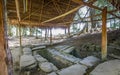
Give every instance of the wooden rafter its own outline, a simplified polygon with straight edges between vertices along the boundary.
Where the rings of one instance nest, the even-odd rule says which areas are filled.
[[[40,23],[44,23],[52,21],[60,18],[70,14],[76,11],[81,7],[83,6],[79,6],[65,13],[55,17],[45,21],[44,21]]]
[[[21,20],[19,8],[19,1],[17,0],[15,0],[16,6],[17,15],[19,22]]]
[[[38,9],[30,14],[30,15],[34,14],[39,11],[40,11],[40,8]],[[25,17],[21,20],[24,20],[28,18],[29,16],[29,15]],[[43,6],[45,7],[50,3],[52,2],[50,1],[45,5]]]
[[[42,14],[44,5],[44,0],[42,2],[42,4],[41,9],[39,17],[39,22],[40,22],[42,18]]]

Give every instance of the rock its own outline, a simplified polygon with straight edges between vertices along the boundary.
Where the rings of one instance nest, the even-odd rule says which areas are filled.
[[[23,69],[31,69],[37,66],[37,65],[36,61],[34,57],[30,55],[22,55],[20,59],[20,68]]]
[[[74,64],[76,65],[73,65],[60,71],[60,72],[57,73],[60,75],[84,75],[85,72],[86,74],[86,71],[87,67],[83,65],[78,64]]]
[[[29,52],[33,51],[29,48],[25,47],[24,49],[23,47],[23,52]]]
[[[23,54],[26,55],[32,55],[32,50],[31,49],[26,47],[27,48],[23,48]]]
[[[109,61],[108,61],[98,65],[90,74],[91,75],[120,75],[120,60],[111,60]]]
[[[31,50],[37,50],[46,48],[46,46],[38,46],[40,47],[36,47]]]
[[[97,64],[100,60],[97,58],[93,56],[89,56],[85,58],[81,61],[79,62],[89,67],[91,67]]]
[[[64,59],[73,63],[78,63],[82,60],[80,59],[75,57],[69,54],[63,53],[58,51],[54,49],[48,49],[49,52],[53,55],[58,56]]]
[[[35,59],[39,62],[42,63],[43,62],[47,62],[47,59],[46,59],[41,56],[37,54],[38,55],[34,55]]]
[[[13,63],[19,63],[21,54],[21,52],[20,48],[14,48],[14,49],[10,51],[12,51],[11,54],[12,52]]]
[[[51,64],[53,71],[57,71],[58,69],[55,65],[51,63]]]
[[[45,63],[39,64],[39,66],[41,69],[42,70],[45,72],[51,72],[55,70],[59,70],[55,67],[57,66],[55,66],[51,63],[47,62],[43,62]]]
[[[46,75],[58,75],[54,72],[53,72],[49,74]]]
[[[58,45],[60,46],[56,46],[55,49],[62,51],[70,47],[69,45]]]
[[[76,47],[71,47],[62,51],[65,53],[69,53],[68,54],[72,52],[75,48]]]

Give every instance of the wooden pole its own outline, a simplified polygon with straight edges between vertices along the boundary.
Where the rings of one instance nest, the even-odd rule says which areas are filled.
[[[19,7],[19,0],[15,0],[16,9],[17,13],[18,22],[19,28],[19,41],[20,45],[19,43],[20,46],[21,54],[23,53],[22,50],[22,43],[21,30],[21,26],[20,22],[21,20]]]
[[[107,7],[105,7],[102,12],[102,53],[101,51],[102,55],[102,60],[106,60],[107,56],[107,32],[106,28],[107,16]]]
[[[0,75],[8,75],[7,69],[7,65],[5,60],[6,58],[6,54],[5,49],[4,45],[5,47],[4,43],[5,45],[5,40],[4,35],[5,37],[4,33],[4,31],[3,18],[2,19],[3,14],[2,12],[3,12],[2,8],[3,10],[2,6],[3,8],[2,0],[0,0]]]
[[[12,63],[13,65],[12,61],[12,57],[11,52],[8,47],[7,34],[7,15],[6,4],[6,0],[0,0],[0,75],[13,75],[13,67]]]

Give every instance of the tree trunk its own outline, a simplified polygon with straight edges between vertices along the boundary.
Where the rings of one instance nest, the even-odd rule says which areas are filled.
[[[47,27],[45,30],[45,40],[47,40]]]
[[[9,26],[8,24],[8,35],[11,36],[12,36],[12,32],[11,29],[12,29],[10,24]]]
[[[38,30],[36,26],[36,39],[38,39]]]
[[[50,44],[52,44],[52,28],[50,28]]]
[[[30,36],[32,36],[32,28],[29,28],[30,32],[29,30],[30,33]]]
[[[16,36],[20,36],[18,35],[19,31],[19,30],[17,26],[16,27]]]
[[[66,33],[66,27],[65,29],[65,35]]]
[[[70,26],[68,26],[68,37],[70,37]]]
[[[96,27],[96,22],[93,20],[96,20],[92,17],[90,18],[91,20],[91,29]],[[90,9],[90,16],[93,16],[95,13],[95,9],[91,8]]]

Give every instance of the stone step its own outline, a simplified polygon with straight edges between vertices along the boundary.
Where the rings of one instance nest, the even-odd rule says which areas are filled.
[[[50,53],[56,56],[62,57],[64,59],[69,61],[73,63],[78,63],[82,60],[78,58],[77,58],[72,55],[61,52],[58,51],[54,49],[47,49]]]
[[[48,73],[49,72],[53,72],[58,70],[58,68],[53,64],[49,62],[48,61],[48,60],[44,58],[40,55],[36,54],[38,55],[34,55],[34,56],[38,63],[40,69],[43,71]]]
[[[40,47],[36,47],[32,48],[32,51],[41,49],[45,49],[47,47],[45,46],[38,46]]]
[[[55,65],[49,62],[42,62],[44,63],[39,63],[39,66],[41,70],[48,73],[51,72],[57,71],[58,69]]]
[[[36,67],[37,65],[37,63],[35,59],[32,55],[22,55],[20,59],[20,66],[21,70],[25,70],[23,69],[28,70],[29,70]]]
[[[74,49],[75,51],[75,47],[70,47],[64,50],[61,51],[68,54],[70,54]]]
[[[99,64],[100,59],[96,58],[98,57],[91,56],[89,56],[80,61],[80,63],[89,67],[91,67],[97,64],[98,62]]]
[[[57,50],[62,51],[72,46],[66,45],[60,45],[58,46],[53,47]]]
[[[63,69],[59,72],[57,73],[60,75],[84,75],[86,72],[87,67],[83,65],[78,64],[74,64],[76,65],[73,65],[67,68]]]

